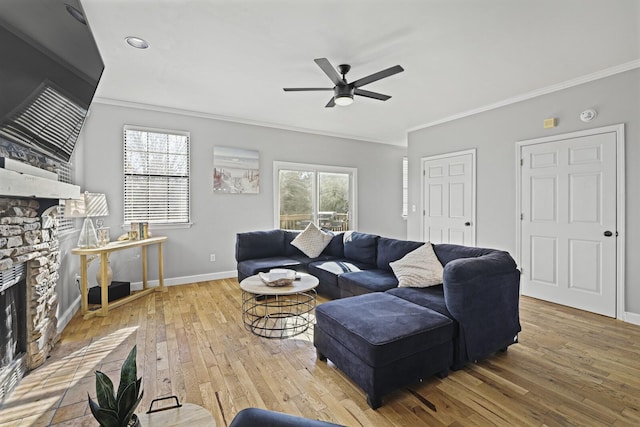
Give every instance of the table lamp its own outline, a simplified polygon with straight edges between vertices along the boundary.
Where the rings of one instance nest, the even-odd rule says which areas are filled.
[[[85,219],[79,236],[78,245],[79,248],[93,248],[98,247],[98,239],[95,227],[91,219],[93,217],[109,216],[109,212],[105,194],[101,193],[92,193],[86,192],[82,194],[82,198],[67,201],[65,205],[65,217],[84,217]]]

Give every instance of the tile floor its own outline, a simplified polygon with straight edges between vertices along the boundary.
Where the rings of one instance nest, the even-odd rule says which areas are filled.
[[[53,426],[98,426],[91,413],[87,401],[87,393],[95,400],[95,370],[104,371],[114,381],[116,388],[119,375],[119,369],[136,339],[130,328],[125,328],[105,338],[60,342],[56,345],[51,355],[43,365],[28,374],[19,384],[0,407],[0,427]]]

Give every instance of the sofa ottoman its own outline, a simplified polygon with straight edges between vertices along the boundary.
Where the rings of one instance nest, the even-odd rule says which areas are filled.
[[[319,361],[330,360],[366,393],[369,406],[374,410],[382,404],[382,396],[398,388],[437,374],[442,378],[446,377],[453,358],[452,341],[454,328],[452,320],[432,310],[386,293],[372,293],[323,303],[316,308],[316,323],[314,333],[314,341]]]

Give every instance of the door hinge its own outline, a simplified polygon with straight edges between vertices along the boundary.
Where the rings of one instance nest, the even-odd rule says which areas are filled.
[[[427,171],[423,170],[423,176],[426,176],[426,172]]]
[[[520,166],[523,166],[523,162],[524,164],[522,157],[520,160]]]
[[[522,212],[520,215],[520,220],[523,220],[524,218],[524,216]]]

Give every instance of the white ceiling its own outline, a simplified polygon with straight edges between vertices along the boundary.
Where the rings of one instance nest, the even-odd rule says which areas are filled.
[[[405,144],[407,130],[631,62],[640,59],[639,35],[640,11],[638,0],[212,0],[81,0],[106,68],[97,92],[98,101],[114,100],[196,112],[215,117],[400,145]],[[312,60],[325,56],[334,66],[347,62],[353,68],[346,78],[350,81],[398,64],[406,71],[363,88],[393,96],[385,102],[359,97],[348,107],[324,108],[332,92],[283,92],[282,87],[332,87],[330,80]],[[152,45],[148,50],[136,50],[125,44],[124,37],[132,35],[142,37]]]

